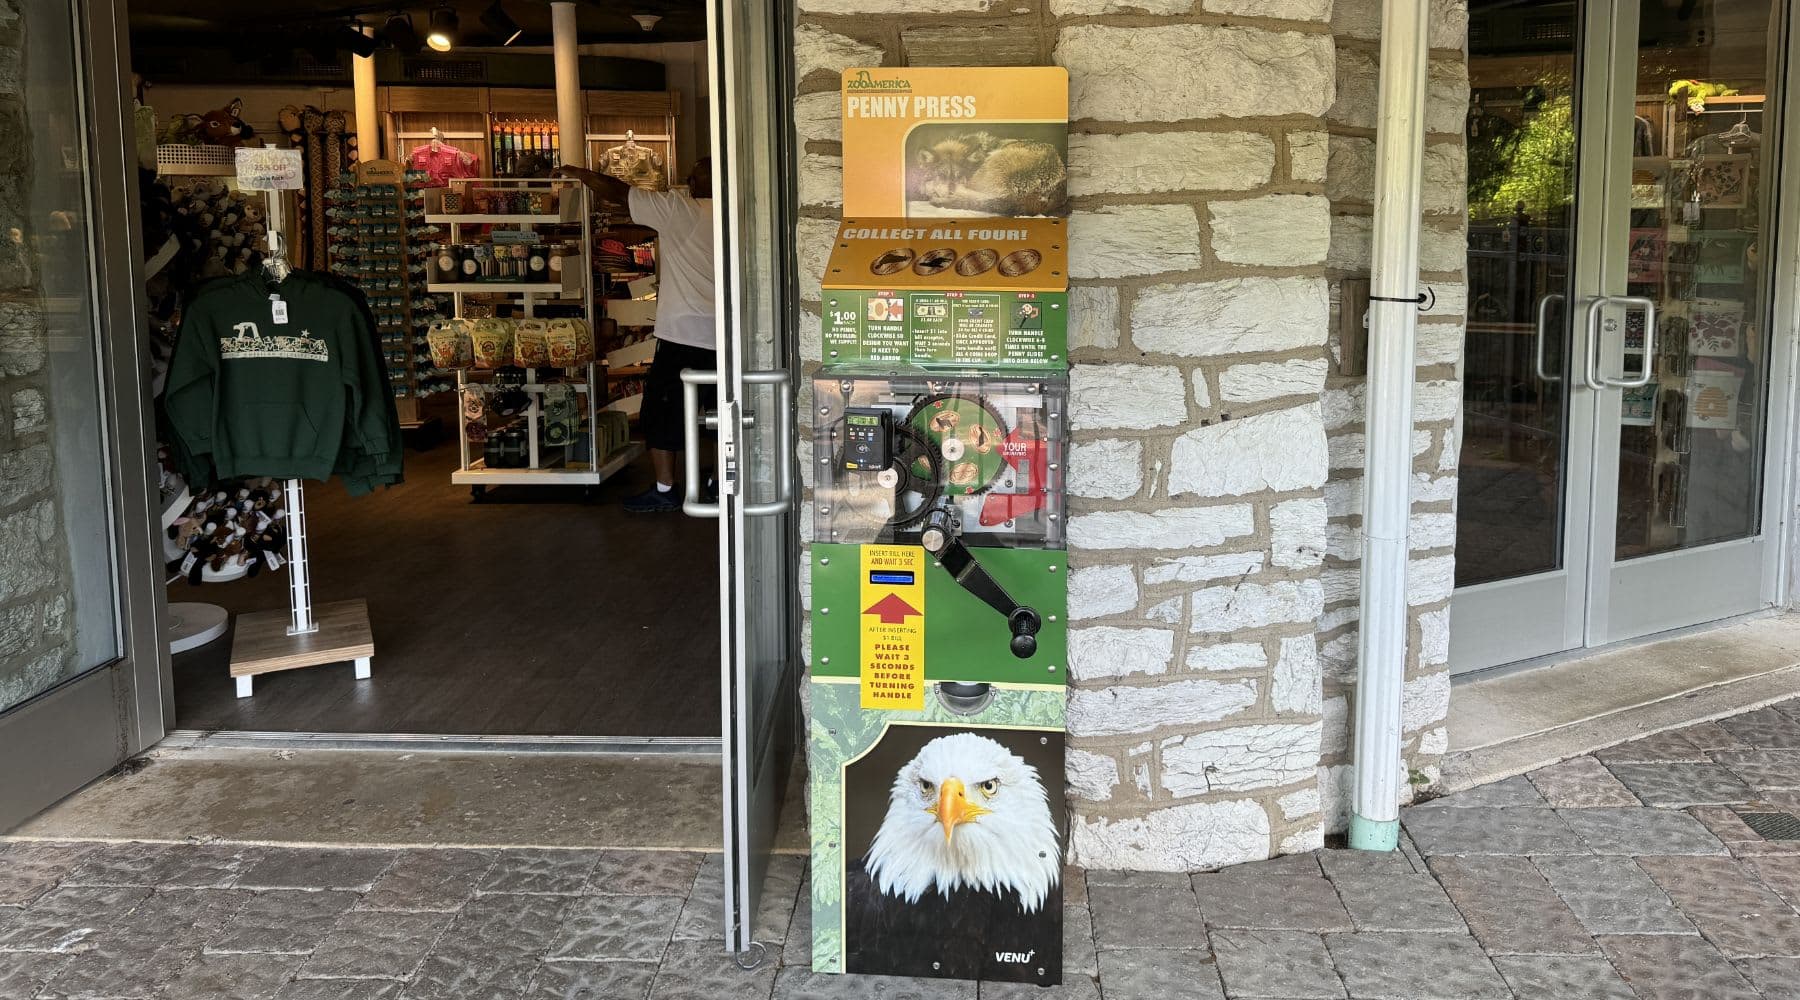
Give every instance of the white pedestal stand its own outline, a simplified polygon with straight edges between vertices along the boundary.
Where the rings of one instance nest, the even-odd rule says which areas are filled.
[[[217,605],[194,602],[176,602],[168,605],[170,623],[167,635],[170,654],[179,654],[204,645],[223,635],[229,626],[229,613]]]
[[[240,615],[233,641],[230,674],[235,678],[237,698],[251,697],[254,675],[348,660],[353,663],[356,679],[369,679],[374,648],[366,603],[362,598],[320,605],[315,615],[310,587],[303,491],[300,480],[285,481],[285,518],[287,522],[290,596],[290,609]]]

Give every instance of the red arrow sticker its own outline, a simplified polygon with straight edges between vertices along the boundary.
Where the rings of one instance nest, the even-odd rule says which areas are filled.
[[[863,612],[864,615],[878,615],[882,624],[904,624],[906,617],[922,615],[920,610],[913,607],[897,594],[891,593]]]

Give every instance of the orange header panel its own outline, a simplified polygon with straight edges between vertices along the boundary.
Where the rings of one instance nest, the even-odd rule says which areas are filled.
[[[842,79],[844,214],[889,218],[1066,216],[1068,74],[1061,67],[889,67],[846,69]]]
[[[1061,218],[988,218],[942,219],[855,218],[842,221],[822,285],[834,289],[859,288],[1058,292],[1068,290],[1066,224]]]

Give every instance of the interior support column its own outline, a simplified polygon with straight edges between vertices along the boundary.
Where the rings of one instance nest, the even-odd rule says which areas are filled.
[[[381,158],[381,133],[376,93],[377,89],[375,60],[372,56],[353,56],[353,80],[354,110],[359,160],[365,162]],[[371,38],[375,33],[375,27],[360,24],[357,29]]]
[[[587,151],[585,119],[580,75],[576,5],[570,0],[555,0],[550,4],[552,16],[554,70],[561,163],[587,167]]]
[[[1427,48],[1428,0],[1384,0],[1380,58],[1369,329],[1358,674],[1354,744],[1355,795],[1350,826],[1350,846],[1370,850],[1394,850],[1398,842],[1401,763],[1402,701],[1407,654],[1408,610],[1406,588],[1410,502],[1415,335],[1418,305],[1418,261]]]

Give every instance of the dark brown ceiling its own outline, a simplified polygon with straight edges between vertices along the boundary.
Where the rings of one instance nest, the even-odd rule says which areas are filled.
[[[264,0],[250,4],[240,0],[127,0],[133,37],[138,41],[194,40],[195,33],[232,36],[289,33],[344,23],[353,15],[361,15],[365,23],[380,24],[398,10],[411,14],[418,32],[423,35],[430,12],[438,4],[391,0],[386,4],[354,0]],[[705,13],[702,0],[580,0],[577,5],[580,40],[584,43],[697,41],[705,38]],[[551,38],[550,5],[542,0],[502,0],[505,11],[525,32],[513,45],[549,45]],[[461,46],[497,45],[481,25],[480,14],[493,0],[449,0],[460,17]],[[647,33],[631,17],[637,13],[659,15],[662,19]]]

